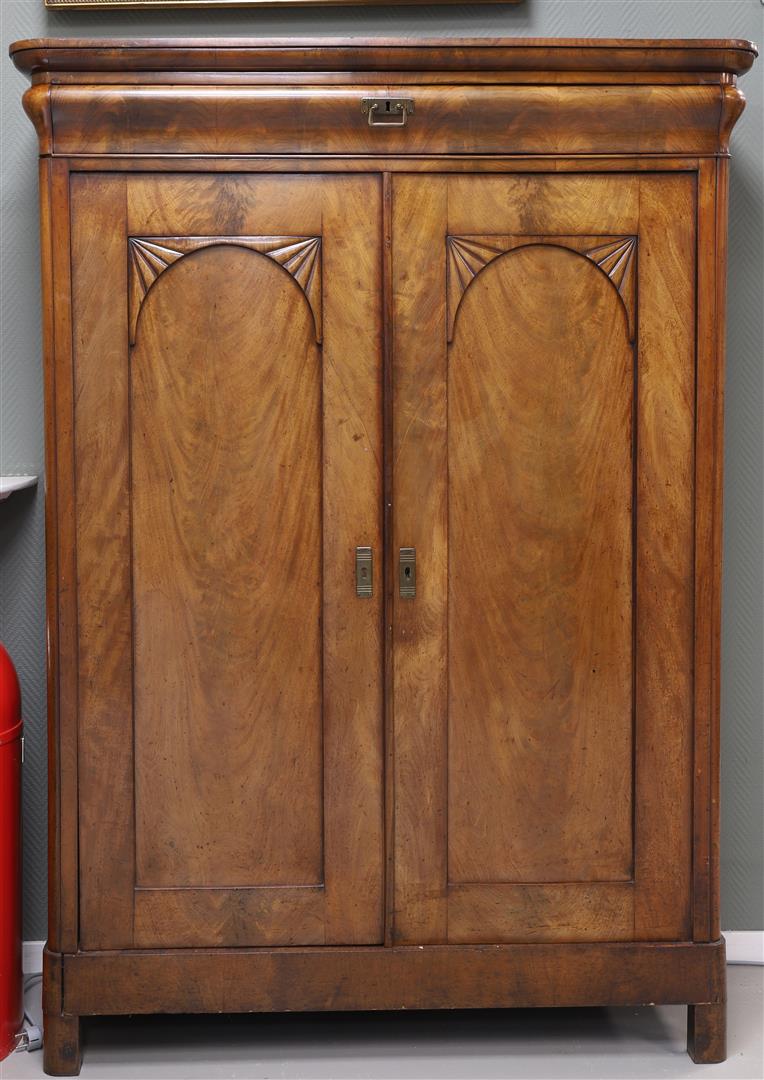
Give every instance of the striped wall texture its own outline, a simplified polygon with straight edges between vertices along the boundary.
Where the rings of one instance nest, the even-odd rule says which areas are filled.
[[[764,868],[762,858],[764,727],[764,240],[764,58],[742,82],[749,105],[734,133],[732,151],[726,466],[722,716],[723,744],[722,926],[736,930],[764,929]],[[520,6],[479,6],[258,11],[46,11],[41,0],[0,0],[0,41],[4,54],[12,40],[40,36],[109,36],[281,34],[445,35],[611,37],[742,37],[764,42],[764,6],[760,0],[525,0]],[[25,82],[3,55],[0,59],[1,122],[0,349],[0,472],[43,472],[43,430],[35,136],[19,105]],[[43,496],[41,488],[15,495],[0,506],[0,636],[15,659],[21,675],[27,734],[24,796],[26,939],[45,937],[46,887]]]

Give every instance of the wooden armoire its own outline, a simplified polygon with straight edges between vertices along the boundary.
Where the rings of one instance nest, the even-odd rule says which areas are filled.
[[[46,1069],[57,1076],[79,1071],[81,1017],[120,1013],[689,1004],[689,1051],[697,1062],[724,1059],[725,961],[718,902],[719,610],[728,136],[745,103],[735,81],[757,55],[749,41],[345,40],[25,41],[10,50],[33,82],[23,101],[39,135],[45,344],[50,760],[50,923],[44,975]]]

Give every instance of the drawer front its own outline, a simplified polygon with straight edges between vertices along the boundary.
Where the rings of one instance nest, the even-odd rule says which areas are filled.
[[[51,96],[55,154],[358,154],[362,155],[699,153],[717,152],[722,95],[719,86],[470,86],[306,87],[88,86],[54,86]],[[404,125],[370,124],[361,104],[368,98],[410,99],[414,109]]]

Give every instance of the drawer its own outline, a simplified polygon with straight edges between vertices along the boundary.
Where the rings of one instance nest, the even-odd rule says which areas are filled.
[[[713,153],[717,150],[722,94],[720,86],[578,85],[451,86],[418,84],[381,87],[96,86],[80,85],[52,87],[53,152],[60,154],[205,154],[223,155],[281,154],[392,155],[687,153]],[[370,124],[361,107],[364,99],[409,99],[414,105],[405,125]],[[384,105],[372,115],[375,121]]]

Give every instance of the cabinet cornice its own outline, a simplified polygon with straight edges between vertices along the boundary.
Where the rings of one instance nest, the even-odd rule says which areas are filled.
[[[17,67],[28,74],[47,72],[167,71],[246,72],[271,71],[449,71],[624,72],[714,72],[736,75],[749,70],[758,51],[754,42],[738,39],[628,39],[394,38],[302,38],[164,39],[35,39],[15,42],[9,50]]]
[[[198,40],[37,40],[14,43],[9,50],[17,67],[32,77],[35,87],[26,100],[40,138],[41,153],[61,155],[220,155],[323,154],[403,157],[407,155],[490,154],[612,155],[617,154],[711,155],[727,153],[729,135],[744,103],[734,79],[749,68],[758,52],[750,41],[467,39],[463,40],[345,39],[221,39],[213,44]],[[415,101],[416,108],[404,126],[370,127],[360,105],[368,95],[399,95]]]

